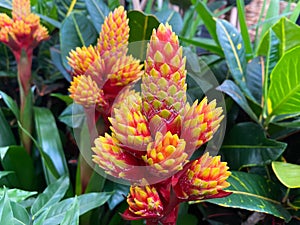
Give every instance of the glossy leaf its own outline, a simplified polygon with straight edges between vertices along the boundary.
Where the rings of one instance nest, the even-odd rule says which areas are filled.
[[[300,112],[300,71],[298,68],[300,61],[300,46],[289,51],[282,57],[273,70],[270,77],[270,86],[268,94],[268,108],[269,118],[274,115],[278,115],[296,113]]]
[[[296,179],[299,178],[300,170],[300,165],[292,164],[291,163],[279,162],[274,161],[273,163],[272,161],[272,168],[276,176],[280,181],[283,184],[287,187],[290,188],[300,188],[300,179]]]
[[[85,0],[86,6],[90,16],[93,19],[91,20],[95,28],[99,33],[106,16],[108,15],[110,11],[108,7],[103,0]]]
[[[234,126],[226,136],[221,149],[220,154],[224,157],[223,160],[227,161],[231,170],[238,170],[244,167],[258,166],[262,166],[268,164],[277,159],[281,156],[287,146],[286,143],[276,141],[271,139],[267,139],[262,128],[258,125],[253,123],[245,122],[247,123],[240,123]]]
[[[19,109],[15,101],[9,96],[5,93],[1,91],[0,92],[0,100],[2,96],[2,98],[7,106],[13,113],[15,117],[19,120],[20,118],[20,114]]]
[[[70,82],[71,80],[71,76],[67,71],[63,64],[63,61],[61,55],[61,49],[60,51],[59,46],[53,46],[55,47],[51,47],[50,50],[51,58],[52,62],[54,65],[64,77],[66,80]]]
[[[177,35],[180,34],[181,31],[183,27],[183,21],[181,15],[177,12],[168,8],[166,8],[156,13],[155,14],[155,15],[161,23],[165,24],[167,23],[171,25],[173,30]]]
[[[81,195],[77,197],[79,208],[79,214],[81,215],[91,210],[92,209],[100,206],[107,202],[107,200],[111,197],[111,193],[101,192],[103,193],[90,193]],[[69,198],[53,205],[47,213],[47,216],[45,220],[43,225],[52,225],[59,224],[65,216],[66,212],[70,207],[72,203],[74,200],[74,198]]]
[[[33,191],[32,192],[19,189],[8,189],[2,188],[4,189],[0,189],[0,196],[2,195],[6,192],[10,201],[16,202],[20,202],[24,200],[37,194],[37,192]]]
[[[263,89],[262,86],[262,82],[263,78],[262,77],[264,73],[262,64],[264,63],[264,59],[261,57],[257,57],[253,59],[248,63],[246,73],[247,74],[246,79],[246,83],[248,88],[252,94],[255,99],[257,103],[261,103],[262,99],[262,93]]]
[[[289,213],[281,204],[281,194],[279,186],[267,180],[263,177],[255,174],[251,174],[243,172],[232,172],[232,174],[227,181],[232,185],[226,190],[232,192],[232,194],[226,197],[208,200],[205,200],[211,203],[217,204],[224,207],[228,207],[244,209],[251,211],[253,211],[270,214],[285,220],[286,222],[290,221],[291,217]]]
[[[71,0],[54,0],[55,4],[57,8],[58,14],[60,19],[63,19],[67,17],[70,13],[74,11],[79,12],[85,12],[86,10],[85,0],[75,0],[77,1]]]
[[[217,32],[220,44],[223,50],[226,60],[227,64],[234,79],[236,83],[242,90],[251,100],[255,101],[251,93],[248,89],[246,85],[246,68],[247,64],[244,43],[241,34],[237,31],[235,27],[226,21],[222,20],[217,20]]]
[[[31,214],[35,217],[36,217],[42,212],[53,205],[61,200],[64,196],[69,186],[69,178],[65,176],[59,179],[55,182],[51,184],[45,189],[43,193],[39,195],[33,204],[31,208]]]
[[[46,108],[41,108],[35,107],[34,110],[35,118],[34,116],[37,136],[38,142],[41,147],[43,152],[50,158],[48,159],[43,158],[44,172],[46,176],[47,182],[48,184],[52,182],[56,179],[56,175],[52,173],[53,169],[49,169],[49,163],[45,162],[45,161],[50,159],[52,162],[50,164],[54,165],[56,170],[60,176],[68,174],[68,169],[63,149],[58,130],[55,120],[50,110]]]
[[[54,97],[55,97],[61,100],[67,104],[65,105],[69,105],[72,104],[73,100],[69,95],[65,95],[58,93],[52,93],[51,96]]]
[[[1,180],[4,176],[5,177],[10,174],[15,173],[12,171],[0,171],[0,178]],[[0,190],[1,190],[1,189],[0,188]]]
[[[69,105],[61,114],[59,117],[59,120],[64,123],[68,126],[72,128],[78,128],[82,127],[83,123],[84,123],[86,116],[84,109],[81,105],[77,104],[74,103],[74,104]]]
[[[15,145],[16,143],[15,139],[10,126],[5,117],[0,107],[0,147],[2,147],[11,145]]]
[[[1,162],[2,167],[7,171],[11,171],[15,172],[7,177],[8,181],[13,187],[20,188],[28,190],[32,190],[34,188],[35,178],[34,166],[33,162],[31,158],[27,152],[24,147],[18,146],[11,146],[7,147],[4,147],[0,148]]]
[[[14,224],[13,217],[14,219],[11,206],[10,202],[6,193],[4,193],[0,200],[0,224]]]
[[[113,182],[107,179],[104,187],[104,191],[112,191],[113,193],[111,197],[108,201],[108,205],[111,210],[113,209],[121,202],[125,199],[124,196],[128,196],[127,195],[129,191],[129,187],[128,186]]]
[[[14,219],[14,225],[27,225],[31,223],[30,217],[26,209],[22,205],[15,202],[10,202],[13,213]]]
[[[229,80],[225,80],[218,88],[217,86],[217,90],[221,91],[230,96],[254,121],[258,122],[257,116],[256,115],[252,110],[248,104],[248,103],[242,92],[239,88],[233,81]]]
[[[77,198],[77,196],[75,196],[74,201],[73,199],[72,205],[66,212],[64,217],[61,223],[61,225],[78,225],[79,223],[79,206]]]
[[[65,68],[70,68],[67,63],[67,57],[72,49],[74,50],[77,47],[88,46],[95,43],[98,36],[98,34],[93,25],[87,18],[84,14],[74,12],[69,15],[63,22],[60,31],[60,35],[61,55],[63,64]]]

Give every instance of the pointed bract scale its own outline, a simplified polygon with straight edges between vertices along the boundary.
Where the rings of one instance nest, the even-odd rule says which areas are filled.
[[[200,103],[196,100],[192,106],[187,103],[185,107],[185,113],[184,118],[182,124],[182,132],[180,137],[186,140],[189,151],[188,154],[192,155],[193,151],[198,148],[203,144],[207,142],[212,138],[214,133],[217,131],[224,116],[221,115],[223,111],[221,107],[216,107],[216,101],[214,100],[208,103],[207,97],[205,97]]]
[[[155,175],[160,175],[164,176],[169,177],[176,172],[180,171],[183,167],[188,161],[187,158],[187,154],[184,152],[185,148],[185,142],[183,139],[179,139],[177,134],[173,135],[169,131],[164,135],[157,131],[154,141],[148,144],[147,149],[147,154],[142,157],[145,162],[150,166],[149,171]]]
[[[12,3],[12,16],[14,20],[22,19],[27,16],[31,13],[30,4],[30,0],[13,0]]]
[[[129,209],[121,216],[125,219],[130,220],[145,218],[143,219],[157,218],[161,217],[163,214],[163,205],[161,201],[158,193],[154,186],[145,185],[147,186],[132,186],[131,185],[129,194],[127,198],[127,202],[129,206]]]
[[[180,175],[177,182],[174,184],[174,190],[178,198],[188,200],[198,200],[211,198],[222,197],[231,194],[222,190],[230,185],[226,180],[231,174],[228,167],[226,162],[220,162],[220,156],[210,157],[209,153],[205,153],[202,157],[194,161],[187,165],[188,169],[184,173]]]
[[[75,103],[82,105],[87,108],[91,107],[95,107],[99,106],[104,107],[107,103],[105,102],[102,90],[99,89],[95,81],[92,80],[90,76],[81,75],[81,76],[74,77],[74,78],[69,89],[68,89],[70,93],[70,97],[74,100]]]
[[[119,142],[115,137],[113,137],[106,133],[104,137],[102,136],[98,137],[95,141],[95,147],[92,148],[92,150],[95,154],[93,156],[93,161],[101,167],[107,173],[111,175],[116,177],[123,178],[126,176],[126,172],[132,170],[137,163],[135,158],[125,152],[118,146]]]

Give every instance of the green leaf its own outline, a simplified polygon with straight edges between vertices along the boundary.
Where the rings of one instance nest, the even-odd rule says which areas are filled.
[[[0,224],[14,224],[13,218],[13,214],[10,202],[6,193],[6,191],[0,200]]]
[[[279,0],[271,0],[268,6],[267,12],[265,17],[264,20],[265,20],[262,26],[261,34],[262,38],[267,31],[275,22],[278,18],[279,13],[279,9],[280,5]]]
[[[287,52],[283,56],[279,61],[273,70],[270,76],[270,87],[268,93],[268,112],[269,114],[267,120],[270,120],[271,116],[278,115],[296,113],[300,112],[300,71],[298,68],[300,61],[300,46]]]
[[[57,46],[53,46],[55,47],[51,47],[50,50],[51,58],[52,62],[54,65],[64,77],[66,80],[70,82],[71,80],[71,76],[67,71],[63,64],[63,62],[61,56],[61,52],[59,48],[61,47]]]
[[[245,97],[242,92],[239,88],[233,81],[229,80],[225,80],[218,88],[217,86],[217,90],[221,91],[225,93],[231,97],[254,121],[258,122],[257,116],[256,115],[252,110],[248,104],[248,103]]]
[[[180,34],[181,31],[183,27],[183,21],[181,15],[177,12],[168,8],[166,8],[154,14],[158,19],[161,23],[165,24],[167,23],[171,25],[172,27],[172,29],[177,35]]]
[[[36,217],[42,212],[53,205],[61,200],[64,196],[69,186],[69,179],[67,176],[63,176],[55,182],[51,184],[46,188],[42,194],[40,194],[34,202],[31,208],[31,213],[35,219],[35,217]]]
[[[86,116],[84,109],[81,105],[77,104],[74,103],[74,104],[69,105],[61,114],[59,117],[59,120],[64,123],[68,126],[72,128],[81,128],[85,120]]]
[[[86,17],[84,14],[73,12],[63,21],[60,31],[60,35],[61,53],[62,61],[65,68],[70,68],[67,63],[67,57],[72,49],[75,50],[76,47],[88,46],[95,43],[98,36],[98,34],[93,25]]]
[[[253,211],[270,214],[285,220],[287,222],[291,220],[291,216],[287,210],[281,205],[281,201],[280,197],[282,196],[280,191],[279,186],[267,180],[263,177],[255,174],[251,174],[243,172],[232,172],[232,174],[227,181],[232,185],[225,190],[233,192],[232,194],[226,197],[207,200],[205,201],[212,203],[217,204],[224,207],[228,207],[244,209],[251,211]]]
[[[73,101],[73,100],[69,95],[65,95],[58,93],[53,93],[51,94],[50,95],[50,96],[55,97],[61,100],[67,104],[65,105],[70,105]]]
[[[100,206],[107,202],[111,195],[111,193],[101,192],[103,193],[90,193],[81,195],[77,197],[78,201],[80,215],[82,215],[90,210]],[[47,214],[47,218],[44,223],[43,225],[53,225],[58,224],[62,221],[65,216],[66,212],[70,207],[72,203],[74,200],[74,198],[69,198],[53,205],[50,209]]]
[[[246,68],[247,64],[244,43],[241,34],[237,31],[235,27],[226,21],[222,20],[217,20],[217,32],[220,44],[223,50],[226,60],[227,64],[234,79],[236,83],[242,90],[251,100],[256,101],[247,87],[246,82]]]
[[[295,23],[296,23],[297,20],[300,14],[300,3],[298,0],[298,2],[292,13],[291,17],[290,15],[290,20]]]
[[[155,29],[159,26],[159,22],[155,16],[151,15],[146,15],[142,12],[133,10],[133,11],[128,12],[127,17],[128,15],[130,31],[129,36],[129,41],[130,43],[128,52],[138,59],[143,60],[145,59],[145,57],[147,46],[148,40],[150,39],[153,29]]]
[[[79,206],[77,198],[77,196],[75,196],[75,197],[72,203],[71,203],[72,205],[67,211],[61,223],[61,225],[78,225],[79,223]]]
[[[15,202],[10,202],[13,213],[14,219],[14,225],[18,225],[18,224],[22,225],[26,225],[30,224],[30,217],[26,209],[21,205]]]
[[[6,171],[13,171],[14,173],[7,177],[7,178],[9,182],[13,187],[31,190],[34,188],[35,178],[34,166],[33,162],[31,158],[27,152],[24,147],[18,146],[10,146],[6,147],[1,147],[0,150],[1,159],[1,163],[3,167]]]
[[[262,101],[262,90],[263,90],[262,86],[262,82],[263,78],[262,77],[264,73],[262,65],[263,62],[264,64],[264,61],[263,57],[256,57],[249,62],[247,66],[247,70],[246,75],[247,73],[246,79],[246,83],[248,88],[252,94],[256,101],[256,102],[261,103]]]
[[[239,22],[241,30],[241,34],[243,38],[243,40],[245,44],[246,59],[248,60],[253,58],[253,54],[251,42],[250,37],[248,30],[248,27],[246,22],[245,9],[245,5],[244,0],[237,0],[236,3],[237,3],[238,15]]]
[[[229,165],[232,170],[239,170],[244,167],[258,166],[262,166],[268,164],[277,159],[281,156],[285,149],[287,145],[286,143],[276,141],[271,139],[267,139],[262,128],[257,124],[246,122],[248,123],[240,123],[234,126],[226,136],[223,145],[222,145],[220,154],[224,156],[224,160],[228,162]]]
[[[219,40],[218,35],[216,31],[216,22],[211,11],[208,8],[205,3],[199,0],[191,0],[192,4],[194,5],[196,10],[198,14],[201,18],[207,29],[209,33],[215,42],[219,44]]]
[[[272,168],[276,176],[282,184],[289,188],[300,188],[300,179],[297,179],[298,176],[299,178],[300,170],[300,165],[293,164],[289,163],[281,162],[274,162],[276,161],[272,162]]]
[[[108,7],[103,0],[85,0],[86,6],[90,16],[93,19],[91,20],[95,28],[99,33],[106,16],[108,16],[108,15],[110,11]]]
[[[224,56],[224,54],[222,50],[218,44],[216,44],[214,40],[207,38],[201,38],[195,37],[191,39],[188,39],[183,37],[179,37],[181,41],[203,48],[209,51],[217,54],[221,56]]]
[[[8,189],[2,188],[4,189],[0,189],[0,195],[4,195],[5,191],[6,192],[10,201],[15,202],[20,202],[28,198],[37,194],[38,193],[34,191],[32,192],[26,191],[19,189]]]
[[[1,96],[7,106],[13,113],[15,117],[19,120],[20,118],[20,114],[19,109],[15,101],[9,96],[5,93],[1,91],[0,92],[0,98],[1,100]]]
[[[59,17],[62,20],[66,18],[70,13],[74,11],[79,12],[85,12],[86,10],[85,0],[54,0],[55,5],[56,5]]]
[[[113,193],[111,197],[108,201],[108,205],[111,210],[115,208],[118,204],[124,200],[124,196],[128,196],[127,195],[129,191],[129,187],[128,186],[113,182],[107,179],[104,187],[104,191],[108,191],[106,192],[112,191]]]
[[[41,108],[35,107],[34,110],[35,118],[34,116],[37,136],[38,142],[41,147],[42,145],[42,150],[49,158],[60,176],[68,174],[68,169],[62,145],[60,138],[58,129],[54,118],[50,110],[46,108]],[[52,182],[56,179],[56,175],[51,172],[54,170],[49,168],[49,163],[44,162],[49,159],[42,157],[43,161],[44,171],[47,180],[46,180],[48,184]]]
[[[0,107],[0,122],[1,126],[0,129],[0,147],[8,146],[11,145],[15,145],[16,143],[15,139],[10,126],[5,117]]]
[[[15,173],[12,171],[0,171],[0,178],[1,180],[4,176],[5,177],[10,174]],[[0,188],[0,190],[1,190],[1,189]]]

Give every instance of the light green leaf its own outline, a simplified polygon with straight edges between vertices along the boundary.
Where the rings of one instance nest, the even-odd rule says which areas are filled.
[[[79,223],[79,206],[77,198],[77,196],[75,196],[75,197],[72,203],[71,203],[72,205],[66,212],[64,217],[61,223],[61,225],[78,225]]]
[[[108,15],[110,11],[108,7],[103,0],[85,0],[86,6],[90,16],[93,19],[91,20],[95,28],[99,33],[106,16],[108,16]]]
[[[255,166],[261,166],[269,164],[273,161],[278,159],[284,151],[287,145],[286,143],[276,141],[271,139],[267,139],[262,128],[258,125],[254,123],[240,123],[234,126],[225,137],[225,139],[221,148],[220,154],[224,157],[223,160],[228,162],[230,169],[235,170],[240,170],[241,168]]]
[[[35,219],[38,215],[53,205],[61,200],[64,196],[69,186],[69,178],[65,176],[63,176],[55,182],[51,184],[45,189],[43,193],[39,195],[33,204],[31,208],[31,213]]]
[[[255,102],[255,100],[251,93],[247,87],[246,82],[246,68],[247,64],[245,51],[244,42],[241,35],[233,25],[224,20],[217,20],[217,31],[219,42],[223,50],[226,60],[227,64],[234,79],[236,83],[249,98]]]
[[[68,169],[65,157],[57,126],[54,118],[50,110],[46,108],[42,108],[34,107],[34,114],[35,124],[38,142],[41,147],[43,152],[47,155],[52,162],[51,164],[55,166],[55,170],[57,171],[60,176],[68,174]],[[56,180],[56,175],[52,173],[52,169],[49,168],[49,163],[44,162],[49,159],[44,159],[42,155],[44,170],[48,184]]]
[[[218,90],[223,92],[231,97],[254,121],[258,122],[258,119],[256,115],[252,110],[248,104],[248,103],[242,92],[239,88],[233,81],[229,80],[225,80],[220,86],[216,88]]]
[[[61,100],[67,104],[65,105],[69,105],[72,104],[73,100],[69,95],[65,95],[58,93],[53,93],[51,94],[50,95],[50,96],[55,97]]]
[[[264,19],[265,20],[263,24],[261,32],[261,36],[265,36],[264,35],[267,31],[275,22],[278,18],[279,12],[279,6],[280,8],[279,0],[271,0],[269,3],[266,15]]]
[[[10,202],[6,193],[5,191],[4,194],[1,198],[0,201],[0,224],[14,224],[13,218],[13,214]]]
[[[78,128],[82,127],[85,120],[86,116],[84,109],[81,105],[73,103],[74,104],[71,104],[63,111],[59,117],[59,120],[64,123],[68,126],[72,128]]]
[[[14,219],[14,225],[29,225],[31,221],[30,222],[30,217],[26,209],[21,205],[15,202],[11,202],[13,201],[10,202],[13,213]]]
[[[273,70],[270,77],[270,87],[268,93],[268,116],[267,121],[269,121],[273,115],[278,115],[296,113],[300,112],[300,72],[299,68],[300,58],[300,46],[287,52],[279,61]]]
[[[300,181],[299,177],[300,171],[300,165],[292,164],[291,163],[279,162],[274,161],[273,163],[272,161],[272,168],[276,176],[280,181],[283,184],[287,187],[290,188],[300,188]]]
[[[300,13],[300,1],[298,1],[298,2],[292,13],[291,17],[290,15],[290,20],[295,23],[299,17]]]
[[[31,192],[19,189],[8,189],[2,188],[4,189],[0,189],[0,196],[3,196],[5,192],[6,192],[10,201],[16,202],[20,202],[28,198],[37,194],[35,191]]]
[[[207,200],[205,201],[212,203],[217,204],[224,207],[228,207],[244,209],[257,212],[266,213],[280,218],[285,220],[286,222],[290,221],[291,217],[290,213],[281,205],[281,194],[279,186],[267,180],[263,177],[255,174],[251,174],[243,172],[232,172],[232,174],[227,181],[232,185],[225,190],[233,192],[232,194],[226,197]]]

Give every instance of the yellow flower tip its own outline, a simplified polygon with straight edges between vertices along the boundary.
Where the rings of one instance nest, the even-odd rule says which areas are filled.
[[[7,14],[1,13],[0,14],[0,29],[4,27],[7,27],[12,26],[13,22],[13,21]]]
[[[97,106],[98,105],[104,104],[103,96],[103,92],[99,89],[95,81],[92,80],[90,76],[81,75],[81,76],[74,77],[74,78],[69,89],[68,89],[70,93],[70,97],[78,104],[80,104],[84,106],[85,107]]]
[[[31,11],[30,6],[30,0],[13,0],[12,3],[12,16],[14,20],[19,19],[21,19],[29,15]]]

